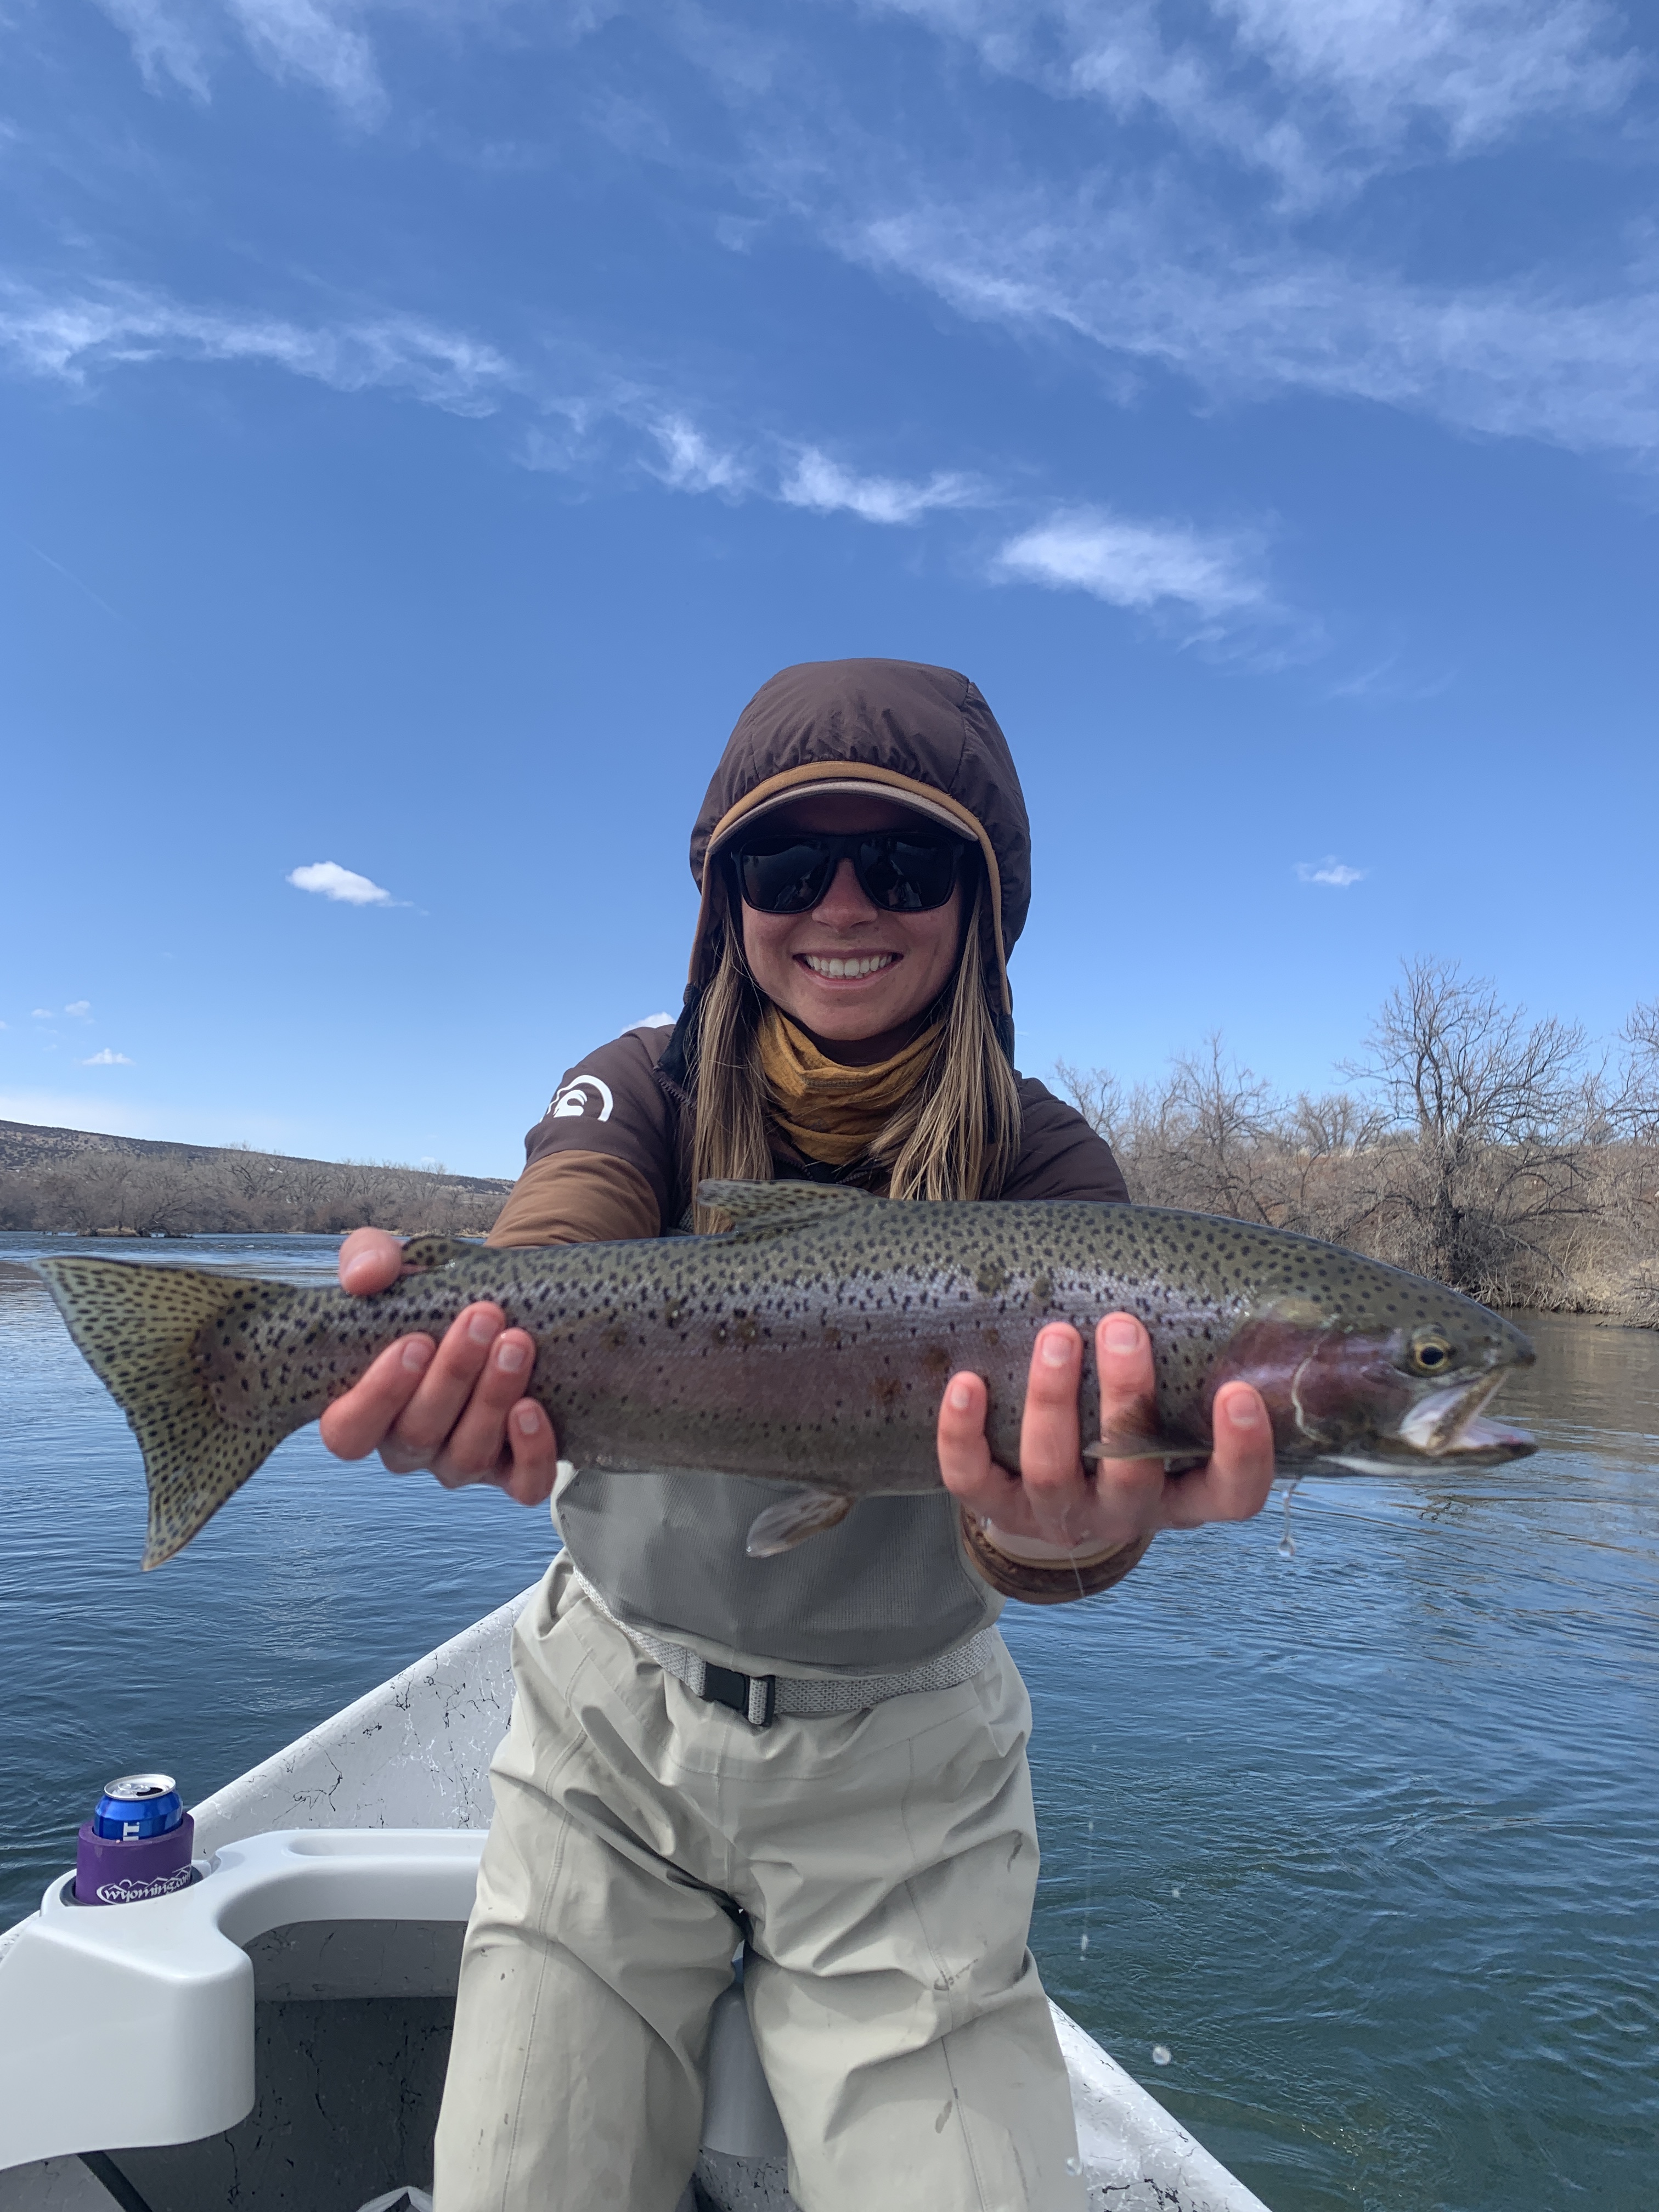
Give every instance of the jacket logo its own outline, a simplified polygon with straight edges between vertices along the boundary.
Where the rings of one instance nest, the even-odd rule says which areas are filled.
[[[592,1074],[574,1078],[558,1091],[550,1103],[548,1118],[580,1118],[587,1115],[592,1093],[600,1107],[595,1119],[602,1122],[611,1118],[613,1109],[612,1091],[603,1079]]]

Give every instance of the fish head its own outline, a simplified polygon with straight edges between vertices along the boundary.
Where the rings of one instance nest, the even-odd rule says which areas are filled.
[[[1459,1294],[1379,1268],[1384,1281],[1369,1299],[1319,1302],[1298,1294],[1267,1301],[1247,1315],[1212,1372],[1206,1393],[1210,1400],[1223,1382],[1246,1379],[1260,1390],[1270,1411],[1279,1460],[1289,1464],[1324,1462],[1354,1471],[1404,1473],[1497,1466],[1536,1449],[1529,1435],[1487,1417],[1484,1409],[1508,1373],[1535,1358],[1530,1340],[1504,1317]],[[1400,1284],[1411,1285],[1408,1298],[1395,1290]]]

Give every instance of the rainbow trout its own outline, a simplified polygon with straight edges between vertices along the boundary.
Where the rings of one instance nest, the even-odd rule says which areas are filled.
[[[1044,1322],[1071,1321],[1089,1341],[1103,1314],[1123,1307],[1145,1321],[1156,1351],[1157,1417],[1145,1431],[1103,1436],[1086,1456],[1200,1462],[1210,1450],[1212,1399],[1221,1382],[1243,1377],[1264,1394],[1283,1471],[1426,1473],[1494,1465],[1533,1450],[1530,1437],[1483,1418],[1482,1408],[1509,1369],[1534,1358],[1528,1339],[1501,1316],[1443,1286],[1303,1236],[1184,1212],[1088,1202],[888,1202],[845,1187],[786,1182],[705,1184],[701,1195],[732,1216],[731,1233],[505,1251],[431,1237],[408,1244],[404,1278],[374,1297],[76,1255],[38,1263],[76,1344],[121,1406],[141,1444],[150,1492],[146,1568],[178,1553],[287,1436],[314,1419],[399,1335],[441,1333],[469,1302],[490,1299],[538,1345],[530,1392],[549,1412],[565,1456],[592,1469],[720,1472],[776,1480],[789,1492],[753,1523],[748,1549],[763,1557],[835,1524],[860,1497],[936,1486],[935,1422],[945,1378],[960,1368],[981,1372],[990,1388],[990,1447],[1001,1464],[1018,1469],[1022,1397],[1034,1337]],[[1085,1436],[1099,1429],[1098,1390],[1087,1358],[1081,1408]]]

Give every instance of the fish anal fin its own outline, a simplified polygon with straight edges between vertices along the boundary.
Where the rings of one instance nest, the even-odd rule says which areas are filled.
[[[808,1487],[790,1495],[761,1512],[749,1527],[745,1546],[747,1556],[757,1559],[777,1556],[836,1526],[851,1512],[854,1500],[843,1493]]]
[[[883,1203],[871,1194],[852,1186],[789,1180],[771,1182],[710,1180],[699,1183],[697,1194],[700,1204],[729,1215],[733,1224],[732,1235],[752,1236],[802,1231],[846,1218],[849,1208]]]

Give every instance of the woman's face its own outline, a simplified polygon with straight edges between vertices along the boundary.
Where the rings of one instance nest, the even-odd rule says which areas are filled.
[[[769,915],[742,904],[744,956],[759,989],[820,1044],[839,1048],[832,1055],[849,1064],[872,1064],[907,1042],[906,1032],[939,995],[954,971],[958,949],[962,896],[959,883],[945,905],[931,910],[893,913],[875,907],[859,884],[851,860],[843,857],[824,899],[804,915]],[[766,816],[766,830],[852,832],[902,828],[920,818],[901,805],[849,793],[805,798]]]

